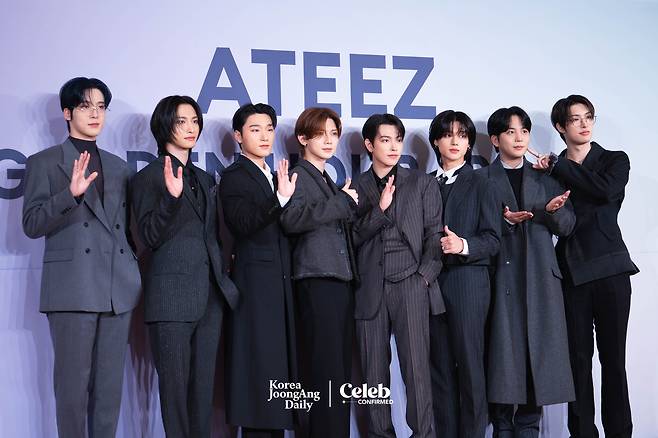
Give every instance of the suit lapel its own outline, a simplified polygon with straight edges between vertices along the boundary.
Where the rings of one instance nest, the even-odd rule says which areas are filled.
[[[98,192],[94,183],[92,183],[85,193],[84,196],[83,201],[90,209],[103,225],[111,232],[112,230],[105,211],[101,202]],[[74,160],[78,159],[80,155],[75,147],[70,140],[67,139],[61,146],[62,148],[62,162],[58,164],[60,168],[67,176],[70,182],[72,175],[72,169]],[[89,171],[85,171],[85,176],[89,175]]]
[[[514,193],[506,173],[499,158],[498,156],[490,166],[489,174],[496,185],[498,193],[505,206],[509,207],[510,211],[519,211],[519,206],[516,201]]]
[[[471,188],[470,183],[472,179],[473,173],[472,167],[466,163],[457,176],[456,180],[454,181],[452,189],[449,191],[448,196],[445,202],[445,212],[453,211],[453,204],[457,203],[464,198],[465,193]]]
[[[122,169],[114,164],[114,162],[106,151],[99,149],[99,152],[105,185],[106,189],[104,195],[104,210],[108,219],[114,222],[119,208],[120,201],[119,197],[123,192],[121,173]]]
[[[521,208],[524,210],[531,211],[533,203],[532,200],[536,198],[536,195],[540,187],[536,179],[543,174],[532,169],[532,165],[524,159],[522,186],[522,190]]]
[[[259,169],[257,165],[249,159],[241,155],[238,160],[242,165],[252,179],[256,182],[263,192],[264,195],[269,198],[273,193],[272,189],[263,171]],[[277,180],[273,177],[274,181]]]
[[[378,206],[380,196],[377,188],[373,172],[371,167],[368,171],[364,172],[359,178],[359,187],[363,189],[364,192],[363,195],[365,197],[366,205],[371,206]],[[363,196],[359,192],[359,197]]]
[[[189,184],[184,181],[183,188],[183,192],[185,196],[192,206],[193,209],[197,215],[201,220],[205,222],[205,219],[201,212],[199,208],[198,201],[199,201],[192,190]],[[200,191],[204,190],[201,178],[197,176],[197,181],[199,184],[198,190]],[[189,169],[190,171],[195,172],[193,164]],[[204,194],[198,193],[197,196],[204,196]],[[173,169],[175,174],[177,171],[177,169]]]
[[[415,184],[410,184],[411,172],[407,169],[398,165],[395,181],[394,204],[395,221],[402,238],[412,250],[414,257],[416,257],[416,252],[414,247],[411,242],[417,242],[422,241],[423,225],[423,216],[422,205],[415,204],[411,204],[411,200],[415,198],[411,192],[414,188]],[[411,220],[407,220],[407,215],[412,214],[420,216],[420,227],[418,221]]]
[[[328,199],[333,196],[332,191],[328,184],[330,184],[329,181],[325,181],[324,177],[316,167],[312,164],[306,160],[303,159],[299,161],[298,166],[305,170],[312,178],[326,198]],[[329,179],[332,183],[334,182]]]

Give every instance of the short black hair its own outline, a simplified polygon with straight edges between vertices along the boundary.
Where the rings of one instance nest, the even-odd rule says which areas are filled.
[[[595,113],[595,109],[591,101],[582,95],[576,95],[574,94],[558,100],[554,105],[551,112],[551,122],[554,128],[557,130],[557,123],[563,128],[565,128],[569,117],[569,111],[572,105],[580,104],[585,105],[594,117]],[[564,134],[558,132],[562,140],[566,142]]]
[[[76,77],[69,80],[60,88],[59,95],[61,110],[68,109],[72,113],[75,108],[87,100],[87,92],[92,89],[98,89],[104,97],[105,105],[108,108],[112,98],[112,94],[106,84],[102,81],[96,78]],[[70,131],[70,124],[67,120],[67,126]]]
[[[277,117],[276,112],[273,107],[267,104],[261,103],[254,104],[249,103],[240,107],[235,113],[232,120],[232,126],[233,130],[242,132],[242,129],[248,118],[250,116],[254,114],[265,114],[269,116],[272,122],[273,128],[276,128],[277,122]]]
[[[399,136],[404,140],[405,134],[405,128],[403,123],[400,118],[392,114],[386,113],[381,114],[374,114],[369,117],[364,124],[362,130],[362,137],[370,141],[373,145],[378,132],[379,127],[382,125],[391,125],[397,128]],[[372,153],[366,149],[368,156],[372,159]]]
[[[166,144],[171,142],[176,126],[177,110],[180,105],[184,104],[188,104],[192,106],[198,119],[199,131],[199,136],[203,128],[203,119],[202,112],[198,104],[193,98],[188,96],[173,95],[161,99],[156,106],[151,117],[150,124],[151,131],[157,143],[158,151],[158,155],[162,155],[166,153]]]
[[[508,108],[498,108],[489,118],[487,124],[488,136],[497,136],[509,129],[512,117],[517,116],[521,121],[522,126],[529,131],[531,131],[532,124],[529,115],[521,108],[517,106],[513,106]]]
[[[451,133],[455,122],[459,123],[463,131],[467,134],[469,145],[469,149],[465,155],[465,161],[471,165],[472,153],[472,149],[475,144],[477,132],[474,124],[469,116],[462,111],[447,110],[438,114],[431,122],[428,136],[431,148],[433,149],[437,157],[437,161],[441,162],[441,157],[438,148],[434,145],[434,141],[441,138],[447,133]]]

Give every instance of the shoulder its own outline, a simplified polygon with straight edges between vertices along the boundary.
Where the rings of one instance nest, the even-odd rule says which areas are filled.
[[[135,182],[145,181],[151,179],[155,175],[161,175],[164,167],[164,158],[161,156],[151,162],[135,174],[132,179],[134,183]]]
[[[62,154],[61,143],[47,148],[29,156],[27,159],[27,163],[30,164],[35,165],[48,162],[49,163],[53,161],[59,161]]]
[[[619,150],[609,150],[604,148],[597,143],[593,142],[592,141],[592,145],[600,150],[600,155],[601,159],[607,162],[615,162],[619,161],[630,162],[629,157],[625,151]]]

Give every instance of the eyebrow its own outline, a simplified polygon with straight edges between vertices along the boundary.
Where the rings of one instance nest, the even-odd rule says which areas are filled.
[[[250,128],[255,128],[253,127],[259,128],[263,126],[267,127],[271,127],[273,126],[271,123],[266,125],[253,124],[248,126]]]
[[[587,112],[583,114],[584,113],[578,114],[572,114],[568,117],[577,117],[591,115],[592,113],[591,111],[587,111]]]

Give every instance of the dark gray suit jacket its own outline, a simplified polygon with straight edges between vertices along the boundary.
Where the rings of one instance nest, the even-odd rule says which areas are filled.
[[[397,205],[394,218],[389,218],[379,207],[380,196],[371,169],[360,175],[355,188],[359,194],[358,218],[353,227],[354,244],[357,249],[357,263],[362,282],[355,292],[355,318],[360,319],[370,319],[375,316],[381,304],[384,290],[384,267],[382,262],[384,255],[383,243],[380,235],[385,226],[396,224],[403,238],[407,243],[417,263],[417,273],[423,276],[429,284],[428,290],[431,313],[436,314],[446,312],[437,279],[442,266],[440,243],[442,224],[442,202],[438,183],[434,178],[419,171],[406,169],[398,166],[394,194]]]
[[[68,311],[111,312],[122,313],[131,310],[138,304],[141,288],[140,276],[136,260],[127,237],[129,221],[127,201],[127,189],[130,173],[128,166],[118,157],[99,148],[105,184],[104,206],[93,183],[84,195],[79,205],[69,190],[70,181],[74,160],[79,159],[79,153],[69,139],[63,144],[51,147],[28,157],[26,168],[23,213],[23,228],[26,235],[31,238],[45,237],[40,304],[40,312]]]
[[[204,195],[206,204],[204,217],[195,203],[195,197],[188,184],[184,184],[183,194],[178,198],[173,198],[167,190],[164,180],[164,156],[160,156],[135,175],[131,184],[131,193],[141,239],[153,251],[146,275],[145,294],[145,322],[164,322],[168,321],[185,322],[197,321],[204,315],[212,280],[216,281],[230,307],[235,308],[238,302],[238,290],[225,273],[219,245],[217,223],[216,191],[214,179],[202,169],[191,166],[199,182],[199,196]],[[177,164],[172,162],[175,175],[177,171]]]
[[[280,219],[283,230],[292,236],[294,244],[292,263],[294,280],[311,277],[328,277],[346,281],[354,280],[357,274],[351,256],[352,249],[347,230],[355,215],[355,204],[349,196],[336,186],[329,176],[326,182],[319,170],[303,158],[292,170],[298,177],[295,191],[289,203],[281,214]]]

